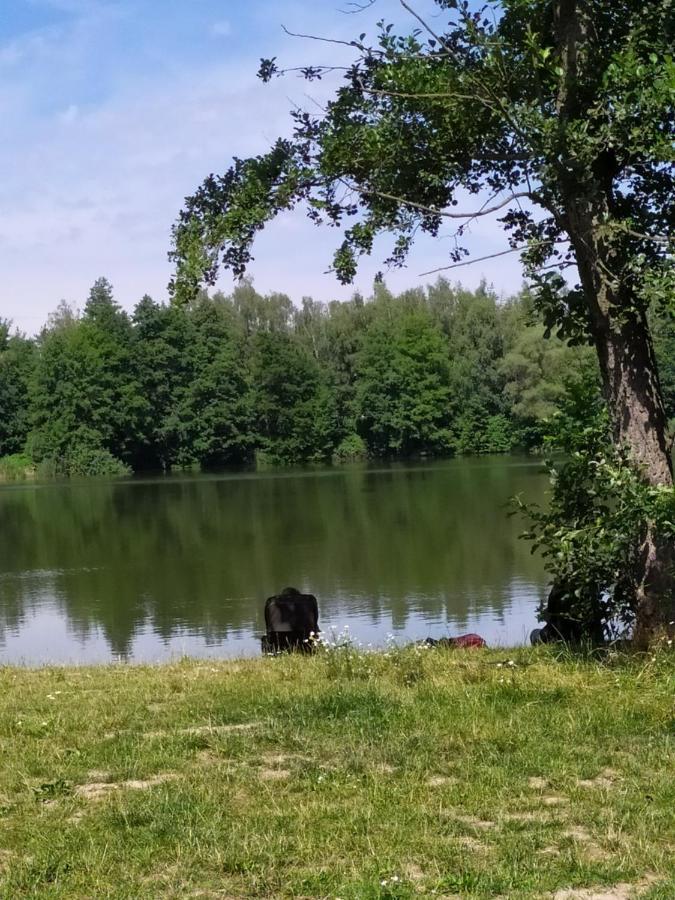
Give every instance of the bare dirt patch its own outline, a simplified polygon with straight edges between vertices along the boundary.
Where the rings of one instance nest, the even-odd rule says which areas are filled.
[[[569,804],[569,799],[563,796],[559,795],[547,795],[542,798],[541,801],[544,806],[553,807],[565,805]]]
[[[610,768],[605,768],[595,777],[591,779],[578,779],[576,783],[579,787],[594,789],[610,789],[615,786],[620,777],[619,773],[615,770]]]
[[[454,815],[454,818],[459,822],[465,825],[482,830],[487,830],[495,827],[496,823],[488,820],[483,820],[477,817],[462,815]]]
[[[112,780],[112,776],[110,772],[102,770],[92,770],[87,773],[87,778],[92,782],[108,782]]]
[[[549,816],[542,812],[528,811],[509,813],[502,816],[503,821],[511,822],[545,822],[549,821]]]
[[[102,781],[85,783],[75,787],[74,793],[78,796],[91,801],[101,800],[112,793],[122,790],[145,790],[177,779],[178,775],[174,773],[162,773],[146,779],[137,779],[120,782],[106,782]]]
[[[474,838],[469,836],[462,836],[458,838],[458,843],[460,844],[469,850],[476,852],[484,852],[488,849],[485,844]]]
[[[574,842],[579,844],[585,856],[590,860],[600,861],[606,859],[609,854],[604,851],[593,839],[589,832],[582,826],[571,826],[563,832],[563,836],[571,838]]]
[[[549,784],[548,780],[542,777],[536,776],[528,778],[528,784],[531,789],[536,790],[545,790]]]
[[[291,776],[291,772],[286,769],[261,768],[259,771],[259,776],[261,780],[268,781],[285,780]]]
[[[420,882],[424,880],[426,876],[420,866],[413,862],[409,862],[404,867],[404,874],[407,879],[413,882]]]
[[[196,757],[197,761],[202,765],[216,765],[223,761],[223,757],[209,749],[204,749],[197,752]]]
[[[556,892],[553,896],[553,900],[633,900],[641,895],[655,879],[650,876],[637,883],[620,883],[610,888],[563,889]]]
[[[257,728],[261,726],[262,722],[250,722],[233,724],[192,726],[174,730],[144,732],[142,736],[147,739],[153,739],[166,737],[190,735],[190,736],[201,735],[216,735],[240,732],[245,732]]]
[[[103,733],[103,739],[110,740],[126,735],[137,735],[141,738],[148,739],[157,739],[188,735],[215,735],[248,731],[262,726],[263,722],[250,722],[248,723],[222,724],[209,724],[185,727],[177,729],[140,732],[134,729],[122,729],[115,731],[111,731]]]
[[[451,784],[456,784],[457,780],[456,778],[444,775],[433,775],[427,779],[426,786],[433,787],[439,787]]]
[[[266,753],[262,755],[263,762],[269,767],[276,766],[282,766],[293,761],[308,762],[312,762],[311,758],[302,754],[284,753]]]
[[[190,894],[189,896],[195,898],[203,898],[203,900],[242,900],[242,895],[233,895],[225,891],[209,890],[200,889]]]

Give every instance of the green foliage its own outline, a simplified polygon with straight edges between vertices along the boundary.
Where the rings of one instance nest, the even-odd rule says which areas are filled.
[[[86,477],[119,476],[128,475],[132,471],[122,461],[114,457],[107,449],[89,444],[87,435],[78,433],[72,445],[64,456],[52,459],[53,472],[56,477]]]
[[[317,363],[286,334],[277,332],[262,332],[256,335],[253,347],[253,379],[255,386],[255,405],[261,448],[270,460],[282,464],[297,462],[324,461],[330,459],[335,442],[337,427],[335,404]]]
[[[477,454],[506,453],[517,447],[516,433],[513,422],[502,414],[491,415],[477,406],[462,412],[454,424],[453,446],[458,454]]]
[[[34,343],[19,333],[10,334],[10,322],[0,320],[0,456],[19,454],[24,450],[30,425],[29,418],[29,386],[36,355]]]
[[[131,347],[133,335],[130,319],[113,300],[111,287],[105,279],[99,279],[92,288],[82,316],[78,317],[63,307],[38,338],[38,355],[31,386],[32,428],[28,443],[29,451],[38,464],[51,460],[57,473],[65,475],[114,474],[128,471],[127,461],[132,459],[132,443],[141,399],[133,370]]]
[[[134,443],[134,469],[167,470],[183,461],[188,454],[180,430],[175,424],[174,411],[181,405],[190,377],[191,368],[188,361],[190,344],[189,321],[183,310],[155,303],[148,295],[136,305],[133,316],[134,333],[133,356],[139,391],[142,401],[137,422],[137,431]]]
[[[346,463],[367,460],[368,452],[367,446],[359,434],[350,433],[344,437],[334,451],[332,459],[334,463]]]
[[[35,470],[32,460],[27,454],[22,453],[0,457],[0,481],[22,481],[34,476]]]
[[[560,340],[545,340],[541,326],[525,327],[521,325],[516,331],[511,347],[500,362],[500,372],[504,380],[504,397],[512,412],[519,444],[528,447],[541,445],[546,427],[545,423],[555,412],[564,397],[565,383],[569,371],[581,368],[597,371],[591,349],[586,347],[571,348]]]
[[[364,339],[357,362],[358,382],[356,404],[359,430],[372,454],[379,456],[397,455],[410,456],[422,452],[436,454],[447,453],[452,449],[448,427],[451,415],[450,368],[447,346],[428,313],[424,310],[402,311],[392,309],[389,315],[383,315],[374,320]]]
[[[559,411],[552,417],[547,436],[548,447],[564,454],[563,461],[547,463],[551,478],[550,506],[545,510],[517,503],[531,521],[531,529],[524,534],[542,554],[553,582],[562,590],[562,601],[573,619],[580,623],[585,634],[612,637],[624,632],[634,624],[641,580],[644,574],[643,556],[647,539],[675,541],[675,492],[672,487],[650,485],[633,463],[627,450],[612,443],[607,410],[599,394],[596,378],[587,376],[570,380]]]
[[[528,291],[503,303],[484,285],[471,292],[440,278],[434,285],[393,295],[382,282],[375,285],[372,297],[323,304],[306,297],[297,307],[283,294],[260,295],[249,280],[238,285],[230,296],[201,294],[188,304],[161,305],[144,296],[130,318],[114,301],[109,283],[97,281],[82,316],[62,304],[36,339],[31,340],[4,329],[4,350],[0,350],[0,396],[8,413],[0,421],[7,447],[25,449],[41,475],[75,475],[250,465],[270,465],[431,455],[499,453],[541,447],[548,420],[563,396],[566,372],[596,369],[589,348],[570,348],[554,337],[547,340],[535,319]],[[664,312],[653,317],[666,394],[675,353],[671,321]]]
[[[175,393],[165,410],[165,418],[161,426],[163,437],[174,450],[167,459],[168,465],[188,466],[195,462],[205,469],[212,469],[229,465],[242,465],[251,461],[254,447],[252,392],[245,361],[245,344],[230,309],[203,298],[194,306],[186,323],[187,340],[183,348],[184,380],[176,385]]]
[[[675,308],[653,317],[653,327],[655,351],[659,362],[659,372],[661,380],[661,384],[666,412],[673,425],[675,425]],[[675,296],[670,301],[675,305]]]

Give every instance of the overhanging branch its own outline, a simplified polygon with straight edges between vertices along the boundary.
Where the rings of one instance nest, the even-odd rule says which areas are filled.
[[[375,196],[398,203],[407,207],[434,215],[452,219],[472,219],[488,215],[501,209],[519,198],[525,198],[534,199],[530,191],[513,192],[503,201],[490,207],[485,207],[473,212],[450,212],[446,210],[442,210],[382,191],[363,188],[349,182],[345,179],[337,179],[350,189],[365,196]]]

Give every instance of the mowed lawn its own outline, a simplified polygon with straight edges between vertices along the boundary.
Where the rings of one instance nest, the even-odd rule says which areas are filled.
[[[652,656],[577,658],[547,650],[455,651],[406,648],[374,655],[341,649],[315,655],[231,662],[181,661],[171,665],[0,670],[0,896],[4,898],[388,898],[433,897],[675,898],[675,655],[667,649]]]

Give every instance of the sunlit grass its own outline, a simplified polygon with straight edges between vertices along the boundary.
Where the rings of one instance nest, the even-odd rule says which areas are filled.
[[[182,661],[172,665],[28,670],[0,668],[0,897],[214,897],[401,898],[421,896],[542,897],[577,886],[628,891],[627,884],[649,898],[675,897],[675,768],[674,737],[675,660],[667,650],[652,657],[556,658],[550,650],[468,652],[408,649],[368,655],[345,648],[311,657],[284,657],[241,662]]]

